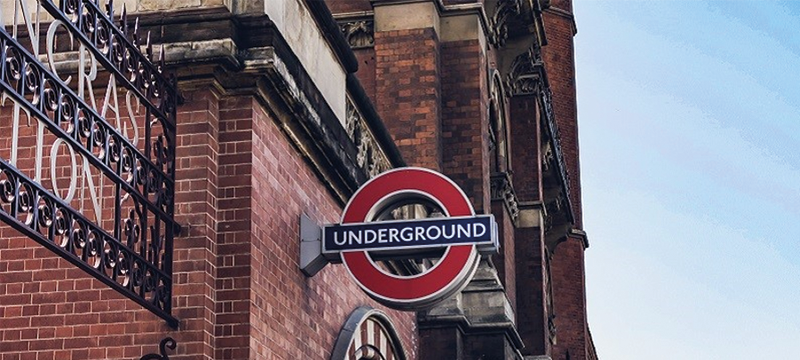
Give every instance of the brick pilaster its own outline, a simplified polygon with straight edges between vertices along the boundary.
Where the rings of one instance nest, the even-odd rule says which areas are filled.
[[[377,110],[407,163],[411,165],[429,168],[441,171],[442,167],[441,122],[440,97],[441,98],[439,40],[433,27],[426,28],[383,31],[375,31],[376,77],[376,96]]]
[[[220,119],[219,142],[220,149],[219,164],[218,254],[217,263],[218,272],[216,313],[217,321],[215,329],[216,336],[215,357],[219,359],[241,359],[249,357],[250,333],[250,305],[251,265],[250,245],[251,233],[252,153],[252,98],[248,96],[224,97],[220,105]]]
[[[554,304],[556,316],[555,321],[558,332],[558,341],[553,350],[553,359],[563,359],[569,354],[569,359],[580,360],[587,359],[587,334],[585,286],[584,245],[582,239],[570,236],[567,240],[558,245],[551,261],[551,270],[554,292]]]
[[[550,82],[552,92],[553,108],[557,125],[559,130],[561,147],[569,180],[571,199],[576,228],[583,229],[582,212],[577,115],[574,50],[574,24],[573,19],[569,12],[571,8],[571,1],[563,0],[552,4],[557,10],[549,10],[545,12],[544,19],[547,35],[548,44],[541,49]]]
[[[451,177],[465,192],[471,199],[478,213],[488,213],[490,209],[488,137],[487,93],[485,60],[478,39],[447,42],[442,44],[442,112],[444,173]]]

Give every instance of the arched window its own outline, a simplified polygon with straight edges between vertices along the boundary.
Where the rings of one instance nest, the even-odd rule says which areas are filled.
[[[509,155],[508,130],[506,122],[506,97],[504,91],[502,79],[497,70],[492,70],[490,74],[489,111],[489,136],[490,168],[493,173],[504,173],[509,171]]]
[[[341,330],[331,355],[331,360],[406,360],[406,355],[401,342],[392,322],[386,314],[379,310],[364,306],[356,309],[347,320]]]

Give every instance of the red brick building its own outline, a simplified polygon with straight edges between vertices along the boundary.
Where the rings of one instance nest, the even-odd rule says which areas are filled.
[[[166,355],[176,359],[597,359],[586,317],[583,254],[588,245],[581,218],[573,39],[576,31],[570,0],[232,0],[127,0],[114,2],[110,18],[104,3],[63,0],[13,0],[1,4],[3,54],[0,152],[0,214],[7,225],[0,226],[0,359],[138,359]],[[499,225],[500,253],[482,258],[474,278],[461,292],[432,308],[414,313],[388,309],[363,293],[340,264],[330,264],[311,277],[300,270],[301,217],[317,224],[337,223],[345,204],[362,183],[383,171],[404,166],[426,167],[449,176],[467,193],[477,214],[493,214]],[[388,271],[405,275],[420,273],[430,261],[394,260],[382,263]],[[397,217],[419,217],[438,211],[418,204],[398,209]],[[161,86],[158,67],[176,76],[176,82]]]

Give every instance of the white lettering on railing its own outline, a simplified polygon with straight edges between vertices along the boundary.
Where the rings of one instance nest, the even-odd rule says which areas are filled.
[[[71,31],[64,31],[69,37],[69,47],[72,57],[66,55],[62,60],[77,60],[76,73],[70,74],[60,74],[57,68],[57,48],[59,29],[65,30],[68,26],[60,20],[53,20],[47,28],[43,61],[52,73],[66,85],[70,85],[73,79],[77,80],[77,96],[103,117],[113,114],[114,122],[109,121],[132,145],[139,149],[140,133],[137,115],[141,116],[142,100],[126,89],[118,90],[115,76],[110,74],[103,98],[102,107],[98,107],[93,83],[98,79],[98,61],[85,45],[80,42],[75,53],[75,39]],[[97,224],[101,225],[104,200],[103,195],[106,177],[100,170],[96,175],[92,174],[94,168],[84,154],[78,154],[70,143],[57,137],[50,146],[49,159],[50,190],[54,195],[68,203],[75,201],[78,194],[79,210],[83,212],[88,188],[88,194]],[[9,163],[19,168],[20,141],[22,118],[20,114],[24,113],[27,121],[26,126],[31,129],[31,120],[35,119],[36,128],[35,161],[33,172],[33,180],[43,185],[46,126],[44,120],[35,118],[31,112],[4,91],[0,96],[0,109],[11,107],[12,124]],[[35,8],[31,8],[26,0],[14,0],[14,11],[11,18],[7,19],[0,6],[0,26],[10,23],[12,37],[20,42],[20,29],[27,29],[28,51],[40,59],[40,23],[43,18],[41,5],[37,0]],[[59,176],[68,176],[69,184],[65,190],[58,185]],[[58,169],[64,165],[58,163],[65,160],[70,161],[65,173],[59,173]],[[120,108],[120,94],[125,96],[124,104]]]
[[[57,28],[60,26],[66,27],[64,23],[59,20],[54,20],[50,25],[46,37],[46,48],[47,62],[52,72],[68,86],[71,81],[73,76],[68,76],[66,79],[61,78],[58,73],[54,61],[55,56],[54,54]],[[67,31],[70,39],[70,49],[74,48],[74,37],[71,32]],[[78,94],[81,96],[83,94]]]
[[[53,193],[62,198],[65,202],[69,203],[73,200],[76,190],[77,183],[78,167],[75,153],[71,146],[65,142],[62,138],[57,138],[52,145],[50,156],[50,165],[52,170],[50,170]],[[59,145],[64,144],[69,152],[69,156],[71,165],[70,170],[70,184],[65,197],[61,197],[61,193],[58,188],[57,179],[57,172],[53,170],[57,168],[57,161]]]

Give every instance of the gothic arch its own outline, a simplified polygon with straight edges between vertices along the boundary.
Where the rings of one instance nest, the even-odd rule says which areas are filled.
[[[353,311],[343,326],[340,332],[329,360],[403,360],[407,359],[402,343],[390,318],[382,311],[366,306],[362,306]]]
[[[488,109],[489,113],[490,159],[490,168],[493,173],[504,173],[509,171],[510,167],[510,152],[508,126],[507,122],[506,103],[507,96],[503,85],[504,83],[500,74],[496,69],[491,69],[490,74],[489,105]]]

